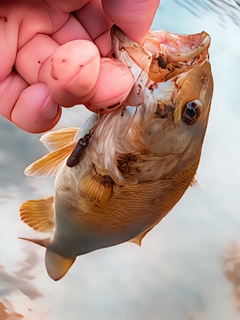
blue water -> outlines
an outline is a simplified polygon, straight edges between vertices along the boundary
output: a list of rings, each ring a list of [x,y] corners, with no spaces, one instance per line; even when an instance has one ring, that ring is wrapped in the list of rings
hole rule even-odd
[[[42,180],[24,177],[23,170],[30,163],[45,153],[45,149],[38,141],[38,137],[22,132],[3,119],[0,119],[0,205],[1,210],[0,237],[1,241],[0,254],[0,320],[4,304],[9,313],[6,319],[63,320],[224,320],[240,320],[240,295],[236,298],[240,285],[240,209],[239,205],[240,189],[240,119],[239,92],[240,30],[239,26],[240,8],[236,1],[219,1],[163,0],[153,24],[153,29],[164,29],[179,33],[193,33],[205,30],[211,35],[212,41],[210,53],[215,85],[211,114],[197,177],[203,188],[197,186],[189,189],[183,198],[166,218],[145,237],[141,248],[129,243],[108,249],[100,250],[78,258],[71,270],[61,281],[55,283],[47,276],[44,265],[44,249],[18,240],[18,236],[35,236],[34,232],[20,222],[18,210],[21,203],[26,199],[47,196],[53,193],[52,179]],[[81,126],[88,114],[81,106],[71,110],[66,110],[59,126]]]

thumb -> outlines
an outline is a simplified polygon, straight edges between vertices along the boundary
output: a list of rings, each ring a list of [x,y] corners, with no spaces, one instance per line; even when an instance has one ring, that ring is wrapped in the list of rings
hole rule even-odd
[[[160,0],[120,0],[102,0],[102,5],[105,13],[111,21],[117,25],[130,39],[137,42],[141,44],[146,34],[149,30],[153,21],[155,14],[160,3]]]

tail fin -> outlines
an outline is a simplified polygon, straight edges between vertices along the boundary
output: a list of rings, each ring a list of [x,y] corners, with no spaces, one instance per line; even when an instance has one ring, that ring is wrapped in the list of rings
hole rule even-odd
[[[48,249],[49,241],[50,243],[50,238],[40,239],[31,239],[19,237],[19,239],[25,240],[39,245],[46,248],[45,260],[45,264],[47,271],[48,275],[54,280],[56,281],[62,278],[67,272],[74,262],[76,258],[75,256],[73,259],[68,259],[61,256]]]
[[[52,279],[56,281],[62,278],[68,271],[74,262],[76,258],[71,259],[67,259],[47,249],[46,252],[45,259],[45,263],[48,274]]]

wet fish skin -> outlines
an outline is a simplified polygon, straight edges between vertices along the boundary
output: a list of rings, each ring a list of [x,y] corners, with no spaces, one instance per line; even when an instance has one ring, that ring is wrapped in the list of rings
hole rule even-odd
[[[98,249],[115,245],[128,241],[134,242],[140,245],[142,239],[177,203],[193,180],[200,160],[202,146],[207,126],[213,91],[213,82],[208,52],[210,37],[205,33],[187,36],[172,34],[163,31],[148,33],[143,47],[127,38],[116,26],[112,31],[113,46],[117,58],[131,68],[135,78],[135,84],[128,98],[119,109],[103,116],[99,122],[78,164],[70,169],[65,163],[77,143],[78,128],[68,128],[45,134],[41,140],[51,152],[27,168],[26,174],[36,176],[55,175],[55,197],[26,201],[20,208],[21,219],[36,230],[53,233],[49,239],[25,239],[46,247],[45,263],[49,276],[55,280],[60,279],[68,270],[78,256]],[[168,64],[157,63],[157,71],[155,62],[161,54],[166,55],[171,67],[167,73],[162,72]],[[98,116],[93,114],[81,132],[82,137],[98,120]],[[155,80],[159,73],[159,82]],[[154,65],[154,80],[152,77]]]

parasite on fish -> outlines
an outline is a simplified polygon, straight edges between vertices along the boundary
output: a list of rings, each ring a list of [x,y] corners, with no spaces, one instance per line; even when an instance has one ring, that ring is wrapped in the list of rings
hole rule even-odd
[[[119,108],[98,118],[96,114],[92,115],[80,131],[83,138],[78,138],[79,128],[67,128],[47,133],[40,139],[48,149],[49,153],[32,164],[25,170],[25,174],[37,177],[55,176],[55,195],[37,200],[28,200],[21,205],[20,216],[22,221],[38,232],[51,234],[45,238],[37,237],[35,239],[21,238],[46,248],[45,263],[48,274],[53,280],[58,280],[65,275],[78,256],[95,250],[112,246],[129,241],[140,245],[144,236],[166,216],[181,198],[189,186],[194,183],[208,121],[213,91],[213,82],[208,50],[210,45],[210,37],[206,32],[190,35],[180,35],[162,31],[152,31],[147,34],[142,46],[131,40],[119,29],[114,26],[111,31],[112,41],[115,57],[131,69],[135,79],[135,83],[126,101],[121,101]]]

